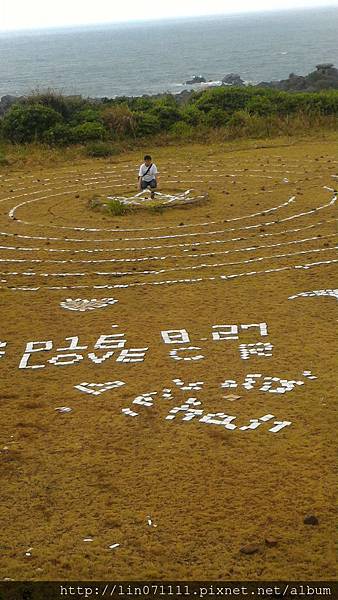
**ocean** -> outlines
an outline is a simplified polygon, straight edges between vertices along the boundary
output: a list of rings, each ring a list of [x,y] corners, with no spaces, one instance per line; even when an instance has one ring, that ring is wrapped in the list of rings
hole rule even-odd
[[[154,94],[168,91],[175,94],[190,87],[183,83],[197,73],[214,82],[220,81],[227,73],[238,73],[247,82],[255,83],[285,78],[292,72],[303,75],[314,69],[317,63],[331,62],[338,66],[338,7],[327,8],[183,19],[178,20],[122,24],[43,31],[0,33],[0,97],[7,94],[23,95],[37,89],[51,88],[66,94],[80,94],[91,97],[112,97],[126,95]]]

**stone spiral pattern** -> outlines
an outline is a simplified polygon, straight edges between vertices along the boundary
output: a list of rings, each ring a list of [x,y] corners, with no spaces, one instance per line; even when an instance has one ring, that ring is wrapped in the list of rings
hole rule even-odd
[[[185,163],[178,171],[170,161],[162,175],[161,184],[164,190],[174,186],[200,190],[204,188],[233,191],[246,184],[252,190],[249,202],[242,202],[242,192],[236,195],[236,204],[224,205],[224,219],[212,219],[212,206],[205,209],[209,214],[207,220],[195,219],[193,211],[182,215],[189,223],[181,223],[182,213],[177,210],[169,222],[159,219],[156,225],[147,226],[145,217],[141,227],[128,227],[128,221],[105,220],[104,227],[93,227],[98,216],[85,210],[76,199],[82,193],[123,194],[134,185],[135,165],[129,164],[106,166],[92,172],[62,171],[41,179],[29,175],[0,177],[0,287],[14,291],[101,290],[130,289],[134,287],[200,283],[209,281],[222,282],[241,277],[250,277],[297,269],[323,268],[336,262],[334,229],[336,193],[336,161],[330,160],[331,175],[324,180],[318,170],[322,163],[309,159],[304,162],[274,156],[267,162],[261,161],[256,168],[243,160],[239,166],[233,158],[226,166],[216,160],[209,160],[197,167]],[[316,203],[309,202],[309,208],[300,208],[308,189],[316,190]],[[67,207],[74,202],[79,204],[76,222],[67,215]]]

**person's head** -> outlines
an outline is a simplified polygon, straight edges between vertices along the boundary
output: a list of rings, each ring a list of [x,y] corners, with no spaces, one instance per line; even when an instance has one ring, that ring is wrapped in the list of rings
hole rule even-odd
[[[146,166],[150,166],[150,165],[152,161],[152,157],[149,155],[145,155],[144,158],[144,162]]]

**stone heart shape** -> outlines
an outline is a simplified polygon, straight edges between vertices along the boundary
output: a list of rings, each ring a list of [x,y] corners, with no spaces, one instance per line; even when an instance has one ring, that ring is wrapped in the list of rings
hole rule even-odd
[[[75,311],[84,312],[82,311],[94,310],[106,307],[114,304],[119,301],[113,298],[93,299],[89,300],[85,299],[81,299],[79,298],[74,300],[69,298],[62,302],[60,302],[60,306],[65,309]]]
[[[102,394],[110,390],[121,387],[126,383],[119,381],[112,381],[114,382],[98,383],[90,383],[84,382],[75,386],[74,387],[80,391],[97,396]]]

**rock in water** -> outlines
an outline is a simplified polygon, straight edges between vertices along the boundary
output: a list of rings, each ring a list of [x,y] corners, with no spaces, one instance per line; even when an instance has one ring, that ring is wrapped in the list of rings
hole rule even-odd
[[[222,79],[222,83],[226,85],[241,87],[245,86],[245,84],[240,75],[232,73],[231,73],[227,75]]]
[[[200,75],[196,75],[192,77],[192,79],[185,82],[187,86],[188,85],[192,85],[202,83],[206,83],[206,79],[202,76]]]

